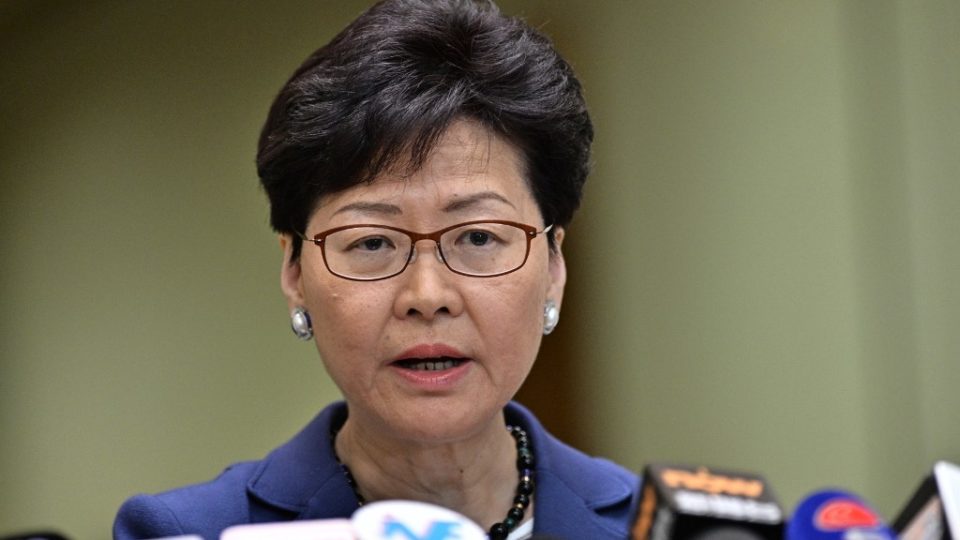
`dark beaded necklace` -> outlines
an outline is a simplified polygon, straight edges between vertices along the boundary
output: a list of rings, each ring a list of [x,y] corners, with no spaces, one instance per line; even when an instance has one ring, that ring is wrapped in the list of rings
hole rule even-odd
[[[489,540],[505,540],[508,536],[522,521],[526,510],[529,506],[535,487],[533,476],[534,468],[534,459],[529,440],[525,430],[517,426],[507,426],[507,430],[514,438],[517,450],[517,457],[516,464],[519,474],[519,478],[513,505],[509,510],[504,520],[491,526],[488,534]],[[359,506],[363,506],[366,502],[365,498],[360,494],[355,478],[347,465],[341,461],[336,452],[334,444],[334,455],[348,484],[353,491]],[[333,431],[331,435],[331,443],[335,439],[337,432]]]

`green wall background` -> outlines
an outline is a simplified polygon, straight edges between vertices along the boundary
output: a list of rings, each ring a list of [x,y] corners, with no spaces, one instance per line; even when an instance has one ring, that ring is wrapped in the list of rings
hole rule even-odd
[[[552,36],[581,75],[596,122],[595,170],[565,250],[571,275],[561,331],[572,355],[579,446],[637,469],[653,459],[698,462],[764,472],[789,509],[809,490],[835,484],[858,491],[891,518],[936,458],[960,462],[960,209],[960,5],[953,0],[655,1],[513,1],[503,1],[505,11],[524,15]],[[231,461],[258,458],[296,431],[338,392],[324,375],[313,348],[291,339],[278,286],[279,252],[252,166],[257,132],[273,95],[296,65],[361,11],[367,2],[7,2],[0,4],[0,451],[0,533],[54,525],[75,538],[107,538],[114,511],[126,496],[208,479]]]

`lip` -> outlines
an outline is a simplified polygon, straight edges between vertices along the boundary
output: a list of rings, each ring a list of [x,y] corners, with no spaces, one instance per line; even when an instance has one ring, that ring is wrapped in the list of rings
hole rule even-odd
[[[433,344],[418,344],[405,350],[393,359],[392,362],[413,358],[438,358],[442,357],[467,358],[467,355],[452,346],[440,343]]]
[[[419,344],[405,350],[391,361],[390,368],[397,377],[415,391],[434,394],[452,391],[469,373],[474,368],[472,359],[454,347],[444,344]],[[434,371],[409,369],[401,366],[399,361],[417,358],[440,358],[449,357],[465,360],[460,364],[448,369]]]

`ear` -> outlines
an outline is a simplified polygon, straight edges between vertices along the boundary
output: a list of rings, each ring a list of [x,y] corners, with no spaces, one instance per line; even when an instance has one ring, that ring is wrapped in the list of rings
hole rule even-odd
[[[303,295],[301,264],[299,260],[293,261],[293,239],[291,235],[282,233],[279,237],[279,243],[283,253],[283,258],[281,272],[281,289],[288,303],[288,309],[292,311],[294,308],[304,306],[304,293]]]
[[[553,229],[554,237],[554,249],[549,250],[548,270],[550,275],[550,282],[547,293],[547,298],[553,300],[559,309],[561,305],[566,281],[566,272],[565,261],[562,252],[562,244],[565,234],[565,230],[561,227],[556,227]]]

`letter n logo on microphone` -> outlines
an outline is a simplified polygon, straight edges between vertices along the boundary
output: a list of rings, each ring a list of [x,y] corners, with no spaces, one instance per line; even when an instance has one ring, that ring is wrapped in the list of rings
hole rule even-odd
[[[419,535],[410,530],[406,524],[391,518],[384,522],[383,538],[391,540],[395,538],[406,540],[454,540],[458,538],[457,530],[461,524],[456,522],[436,521],[431,523],[424,535]]]

